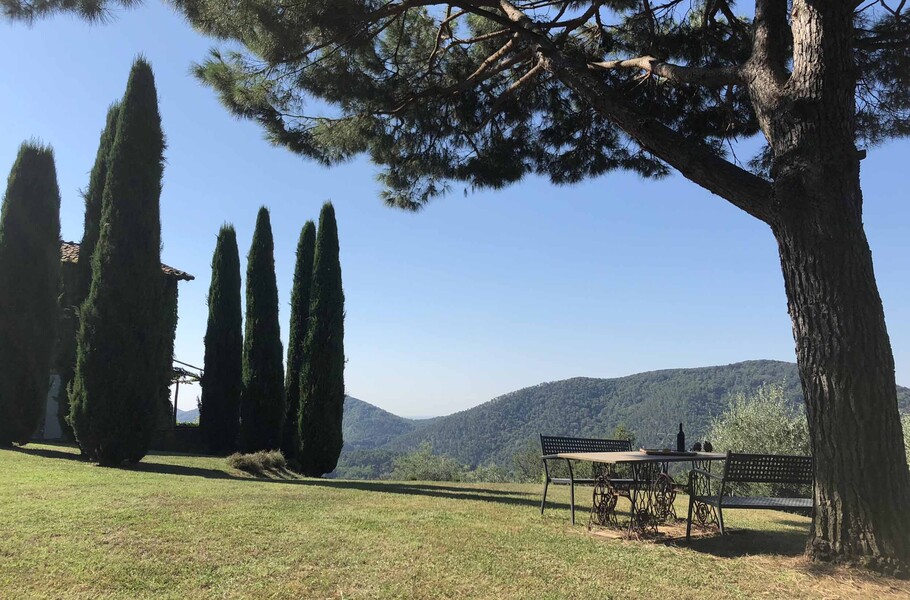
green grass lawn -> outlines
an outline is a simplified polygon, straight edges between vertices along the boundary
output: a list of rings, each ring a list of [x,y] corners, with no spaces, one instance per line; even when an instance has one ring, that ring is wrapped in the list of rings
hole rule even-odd
[[[809,521],[804,518],[776,512],[730,511],[731,536],[696,540],[692,545],[618,540],[588,533],[583,525],[591,488],[581,488],[579,525],[569,525],[566,488],[551,488],[556,506],[539,515],[539,486],[500,484],[465,484],[373,482],[305,479],[257,480],[229,468],[224,459],[169,455],[149,456],[133,470],[107,469],[80,462],[75,451],[67,447],[30,445],[22,449],[0,451],[0,595],[1,599],[48,598],[625,598],[910,597],[910,584],[853,570],[823,568],[805,562],[800,556]],[[684,497],[677,508],[684,515]]]

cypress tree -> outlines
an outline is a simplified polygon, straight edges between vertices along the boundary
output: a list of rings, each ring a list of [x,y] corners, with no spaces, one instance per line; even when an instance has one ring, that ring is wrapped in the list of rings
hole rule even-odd
[[[244,449],[250,451],[280,449],[283,423],[286,411],[282,357],[283,353],[278,316],[278,297],[274,266],[273,240],[268,209],[262,206],[259,211],[247,264],[245,330],[242,367],[243,383],[241,407],[241,433]]]
[[[232,225],[225,224],[220,228],[212,261],[212,277],[207,300],[209,311],[205,340],[204,370],[201,382],[202,392],[200,403],[200,428],[210,452],[214,454],[228,454],[236,449],[240,420],[242,354],[243,340],[241,305],[241,287],[240,262],[235,230]]]
[[[296,463],[300,444],[299,427],[300,370],[303,362],[303,345],[306,337],[310,303],[310,294],[315,247],[316,229],[313,221],[307,221],[301,230],[297,246],[295,270],[291,297],[289,343],[287,359],[286,393],[287,403],[287,411],[282,439],[282,451],[287,459]]]
[[[92,272],[91,258],[97,242],[101,219],[103,195],[108,168],[108,160],[115,136],[120,103],[116,102],[109,107],[104,128],[101,133],[94,164],[90,174],[88,186],[82,195],[85,203],[84,228],[77,265],[74,289],[66,289],[60,297],[60,322],[57,343],[56,368],[61,380],[61,388],[58,403],[58,419],[65,439],[72,439],[73,433],[68,421],[69,408],[68,387],[73,378],[76,359],[76,339],[79,326],[78,310],[88,294],[91,282]]]
[[[39,424],[48,391],[48,379],[58,316],[57,302],[60,262],[60,226],[59,217],[60,199],[52,149],[33,143],[26,143],[21,146],[10,174],[0,214],[0,446],[27,442]]]
[[[102,223],[92,260],[92,279],[89,294],[80,311],[81,321],[77,341],[76,371],[70,394],[70,421],[78,442],[86,455],[104,465],[116,465],[126,461],[136,462],[146,454],[163,388],[169,381],[167,304],[164,298],[165,285],[160,265],[160,223],[159,208],[164,146],[153,73],[150,66],[142,57],[134,63],[120,110],[103,193]]]
[[[92,276],[92,258],[99,236],[103,202],[103,196],[106,185],[110,155],[114,142],[120,109],[120,102],[115,102],[108,109],[105,127],[101,134],[94,164],[90,174],[88,186],[82,195],[85,203],[84,222],[84,229],[77,266],[79,274],[79,290],[78,295],[79,305],[86,298],[89,292]]]
[[[320,476],[335,469],[343,445],[342,426],[344,399],[344,305],[337,228],[333,206],[327,202],[321,209],[315,254],[308,329],[303,351],[304,359],[301,371],[300,411],[299,434],[301,438],[300,455],[301,470],[305,475]]]

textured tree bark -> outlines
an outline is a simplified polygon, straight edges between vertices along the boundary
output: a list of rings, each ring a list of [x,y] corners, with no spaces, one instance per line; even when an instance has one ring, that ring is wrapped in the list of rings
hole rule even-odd
[[[871,253],[863,228],[859,166],[860,154],[855,147],[855,78],[852,51],[853,13],[849,3],[794,0],[792,12],[793,74],[777,90],[771,81],[752,91],[759,118],[774,153],[772,214],[768,220],[778,243],[816,465],[815,515],[806,553],[815,559],[862,563],[877,570],[906,575],[910,557],[910,477],[900,429],[893,358],[880,297],[874,277]]]
[[[810,429],[812,450],[816,459],[815,516],[806,552],[815,559],[830,561],[857,561],[877,570],[903,575],[910,558],[910,477],[902,442],[896,396],[893,359],[880,298],[874,278],[871,255],[857,208],[860,198],[856,168],[824,188],[812,190],[812,198],[786,198],[792,209],[772,227],[778,243]]]

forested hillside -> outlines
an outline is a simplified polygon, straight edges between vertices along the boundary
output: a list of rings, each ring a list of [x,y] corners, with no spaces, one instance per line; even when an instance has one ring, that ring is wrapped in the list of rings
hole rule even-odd
[[[702,437],[712,417],[723,411],[732,395],[741,392],[748,393],[767,383],[782,383],[788,396],[796,403],[802,402],[797,368],[794,363],[760,360],[713,367],[654,371],[613,379],[576,378],[541,384],[506,394],[474,408],[424,423],[404,419],[358,401],[345,406],[345,451],[377,449],[376,456],[388,462],[393,454],[410,451],[428,440],[435,453],[449,455],[470,466],[496,464],[508,469],[512,464],[512,457],[535,440],[538,433],[598,437],[608,436],[618,424],[623,424],[635,434],[639,445],[673,445],[679,422],[683,422],[690,443]],[[898,394],[902,410],[910,411],[910,390],[899,387]],[[371,453],[358,452],[360,464]],[[348,428],[357,435],[348,438]]]
[[[343,430],[344,450],[349,451],[371,449],[377,448],[426,424],[433,420],[413,420],[398,416],[373,405],[350,396],[346,396],[344,406]]]

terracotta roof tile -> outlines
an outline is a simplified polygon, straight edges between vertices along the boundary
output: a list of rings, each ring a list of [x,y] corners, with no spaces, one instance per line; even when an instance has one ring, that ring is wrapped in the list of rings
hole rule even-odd
[[[78,262],[80,246],[79,243],[62,241],[61,244],[61,262],[70,263],[74,263]],[[164,264],[161,265],[162,270],[165,275],[181,281],[193,281],[195,277],[187,273]]]

